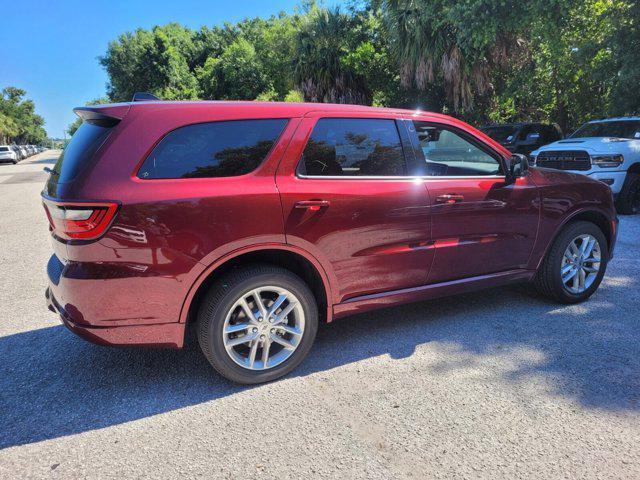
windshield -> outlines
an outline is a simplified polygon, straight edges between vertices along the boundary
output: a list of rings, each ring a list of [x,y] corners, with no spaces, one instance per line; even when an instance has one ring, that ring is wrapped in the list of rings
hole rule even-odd
[[[590,123],[585,124],[572,134],[569,138],[590,137],[612,137],[632,139],[640,139],[640,121],[636,120],[628,120],[624,121],[613,121]]]
[[[502,126],[485,127],[480,129],[486,134],[495,140],[499,142],[504,143],[510,142],[514,140],[519,127],[513,126],[504,125]]]

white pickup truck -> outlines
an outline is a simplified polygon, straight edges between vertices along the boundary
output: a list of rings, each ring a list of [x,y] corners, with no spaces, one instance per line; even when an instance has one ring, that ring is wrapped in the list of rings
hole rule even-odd
[[[609,185],[614,195],[618,212],[625,214],[640,213],[640,117],[622,117],[593,121],[586,123],[566,139],[560,140],[544,146],[532,152],[530,157],[532,162],[539,167],[560,169],[587,175]]]

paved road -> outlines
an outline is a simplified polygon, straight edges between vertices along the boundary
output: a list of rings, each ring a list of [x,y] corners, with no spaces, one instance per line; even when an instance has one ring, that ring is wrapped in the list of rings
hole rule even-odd
[[[2,276],[0,323],[0,478],[208,478],[417,478],[640,478],[640,218],[623,217],[617,254],[599,292],[587,304],[565,307],[539,300],[525,287],[495,290],[412,305],[346,319],[322,328],[312,354],[294,374],[278,382],[251,388],[234,386],[214,373],[195,347],[181,351],[114,349],[93,346],[68,333],[44,306],[45,266],[50,250],[45,218],[38,198],[44,176],[38,172],[55,158],[49,152],[14,166],[0,164],[0,269]]]

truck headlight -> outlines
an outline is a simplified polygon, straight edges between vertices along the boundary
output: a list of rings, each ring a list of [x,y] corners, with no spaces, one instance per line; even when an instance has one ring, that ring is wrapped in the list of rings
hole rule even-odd
[[[623,155],[617,154],[611,155],[594,155],[590,156],[592,164],[596,165],[602,168],[612,168],[619,167],[624,161]]]
[[[535,166],[536,162],[536,155],[532,155],[530,154],[528,158],[529,165],[531,166]]]

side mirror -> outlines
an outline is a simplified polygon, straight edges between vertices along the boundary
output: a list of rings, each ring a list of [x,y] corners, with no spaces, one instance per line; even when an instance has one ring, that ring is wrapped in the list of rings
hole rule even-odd
[[[516,181],[517,178],[524,176],[527,174],[529,168],[529,164],[527,156],[522,154],[514,153],[507,162],[507,168],[508,170],[505,176],[506,181],[507,185],[512,184]]]

